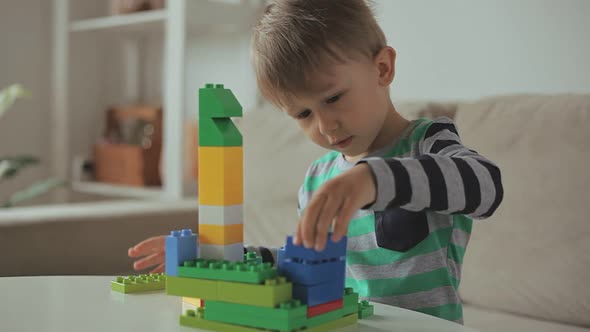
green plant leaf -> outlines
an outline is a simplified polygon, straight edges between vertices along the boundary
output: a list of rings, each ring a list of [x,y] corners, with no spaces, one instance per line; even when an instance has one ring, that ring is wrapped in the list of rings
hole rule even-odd
[[[58,179],[54,178],[50,178],[33,184],[26,188],[13,194],[7,201],[3,203],[2,207],[4,208],[11,207],[24,201],[32,199],[49,192],[54,189],[65,184],[65,181]]]
[[[0,180],[5,178],[9,178],[13,177],[25,168],[30,166],[39,164],[40,160],[34,156],[26,155],[19,156],[11,157],[6,157],[0,158]]]
[[[30,97],[30,92],[23,88],[23,86],[19,84],[13,84],[2,90],[0,90],[0,117],[14,104],[16,100],[25,97]]]

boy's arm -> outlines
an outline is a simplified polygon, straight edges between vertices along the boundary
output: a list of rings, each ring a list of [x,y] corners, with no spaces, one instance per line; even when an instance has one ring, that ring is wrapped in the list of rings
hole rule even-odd
[[[423,139],[419,144],[420,156],[416,158],[366,158],[359,163],[365,162],[371,167],[377,186],[377,197],[375,203],[365,208],[380,211],[390,207],[400,207],[414,212],[428,209],[447,214],[464,214],[474,218],[485,218],[491,216],[502,201],[503,193],[500,170],[493,162],[462,145],[455,126],[449,118],[441,118],[434,121],[427,130]]]

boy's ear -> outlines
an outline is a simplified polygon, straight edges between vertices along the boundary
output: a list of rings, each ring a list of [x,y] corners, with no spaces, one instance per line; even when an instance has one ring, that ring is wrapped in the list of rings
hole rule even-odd
[[[381,49],[377,54],[374,59],[375,64],[379,74],[379,84],[383,86],[389,86],[393,80],[395,75],[395,68],[396,52],[391,46],[386,46]]]

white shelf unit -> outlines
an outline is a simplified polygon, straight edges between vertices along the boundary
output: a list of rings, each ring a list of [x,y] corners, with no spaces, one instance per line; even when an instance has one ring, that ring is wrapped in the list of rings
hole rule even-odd
[[[108,15],[106,8],[107,1],[97,2],[90,0],[53,0],[54,42],[52,70],[52,126],[54,134],[52,140],[52,173],[60,178],[71,179],[71,164],[75,154],[87,152],[72,146],[81,143],[73,141],[76,137],[75,120],[71,120],[80,109],[80,101],[74,102],[74,89],[80,89],[72,79],[75,74],[75,64],[84,56],[71,56],[78,51],[83,51],[87,46],[96,47],[92,41],[107,38],[121,38],[126,78],[123,84],[126,96],[136,96],[141,82],[137,82],[140,72],[140,41],[146,33],[161,35],[162,59],[161,102],[164,112],[164,128],[162,158],[163,184],[162,188],[137,188],[73,180],[72,189],[77,192],[148,199],[181,199],[184,195],[183,170],[184,122],[186,110],[185,95],[185,76],[187,34],[228,33],[251,26],[265,4],[266,0],[166,0],[166,8],[123,15]],[[97,113],[104,109],[101,105],[91,105],[83,108],[92,108],[88,121],[100,119]],[[81,6],[95,8],[92,14],[75,12]],[[92,100],[84,97],[93,93],[83,90],[78,98]],[[102,100],[103,103],[119,103],[119,100]],[[78,68],[92,68],[92,65],[78,65]],[[92,82],[96,87],[107,82]],[[93,55],[97,60],[101,56]]]

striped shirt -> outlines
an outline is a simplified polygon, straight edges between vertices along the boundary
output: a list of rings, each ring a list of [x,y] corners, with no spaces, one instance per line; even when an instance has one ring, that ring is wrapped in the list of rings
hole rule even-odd
[[[449,118],[441,118],[434,120],[420,119],[411,122],[407,129],[392,143],[356,163],[347,162],[342,155],[334,150],[317,160],[309,167],[299,193],[300,214],[315,192],[323,183],[360,163],[367,163],[374,173],[377,186],[377,194],[375,203],[356,212],[349,225],[348,234],[346,285],[353,288],[364,299],[414,310],[459,323],[463,322],[461,301],[458,294],[461,272],[461,266],[472,228],[472,218],[481,219],[489,217],[496,209],[504,196],[499,169],[491,161],[462,145],[455,126]]]

